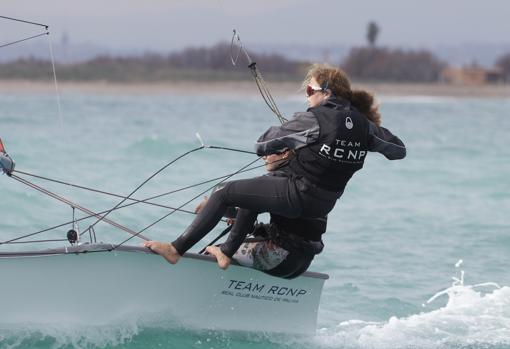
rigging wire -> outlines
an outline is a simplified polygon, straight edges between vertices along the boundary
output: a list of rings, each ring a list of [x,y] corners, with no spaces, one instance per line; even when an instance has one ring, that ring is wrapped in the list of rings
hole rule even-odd
[[[49,29],[49,25],[39,23],[30,21],[23,20],[15,18],[4,16],[0,16],[1,20],[2,19],[19,22],[32,25],[44,27],[45,28],[45,32],[31,36],[14,41],[10,42],[0,45],[0,48],[6,47],[12,45],[26,41],[40,37],[41,36],[48,35],[51,33],[47,30]]]
[[[18,170],[14,170],[13,172],[40,179],[59,184],[71,187],[101,194],[114,197],[121,198],[126,198],[126,196],[109,192],[92,188],[74,184],[37,175]],[[162,208],[174,209],[174,207],[169,206],[148,201],[157,197],[154,197],[141,200],[133,198],[128,198],[130,201],[133,201],[133,204],[142,203]],[[189,213],[194,213],[191,211],[185,210],[181,210],[182,212]],[[156,196],[158,197],[166,195],[167,193]],[[121,208],[127,207],[128,205],[118,207]],[[107,210],[102,213],[109,211]],[[97,214],[102,214],[101,212]]]
[[[37,243],[56,242],[66,242],[69,240],[67,239],[46,239],[42,240],[35,240],[21,241],[17,241],[9,242],[8,244],[22,244]],[[0,243],[0,245],[4,244],[4,243]],[[6,244],[8,243],[5,243]]]
[[[184,203],[177,208],[179,209],[183,207],[204,194],[218,185],[224,182],[236,174],[240,173],[243,170],[249,167],[260,159],[262,157],[257,157],[256,159],[250,162],[246,165],[242,167],[231,175],[214,184],[214,185],[208,188]],[[141,230],[137,233],[142,233],[148,229],[152,227],[177,211],[178,210],[173,210]],[[121,246],[137,235],[127,238],[119,244],[112,249],[114,250]]]
[[[49,27],[49,25],[44,24],[30,21],[14,18],[0,15],[0,18],[13,21],[20,22],[28,24],[32,24],[33,25],[45,27],[45,29],[48,29]]]
[[[23,23],[38,26],[44,27],[46,32],[35,35],[0,45],[0,48],[3,48],[12,45],[40,37],[46,35],[48,36],[48,41],[50,57],[53,77],[53,81],[56,95],[56,100],[59,120],[61,129],[63,129],[63,118],[61,102],[60,94],[58,86],[56,70],[55,65],[55,61],[52,42],[49,30],[49,25],[10,17],[4,16],[0,16],[0,19],[3,19]]]
[[[141,203],[145,203],[171,209],[177,209],[174,207],[151,203],[148,201],[158,198],[189,189],[205,184],[226,178],[236,174],[236,173],[231,173],[203,181],[183,187],[164,193],[141,200],[130,198],[130,200],[134,202],[119,206],[116,210],[135,205]],[[116,194],[105,192],[95,189],[80,186],[40,176],[27,173],[19,170],[15,170],[17,173],[34,177],[53,182],[99,193],[116,196]],[[17,243],[16,241],[66,226],[74,222],[72,220],[67,222],[28,234],[6,241],[0,243],[0,245],[6,244]],[[238,174],[258,169],[265,166],[264,164],[245,169],[241,171],[237,172]],[[89,215],[75,220],[77,222],[85,220],[96,216],[94,215]],[[195,214],[194,212],[187,210],[181,209],[176,210],[178,211],[190,214]],[[105,210],[101,212],[97,212],[98,215],[102,215],[110,210]],[[125,196],[118,195],[119,198],[125,198]],[[86,230],[80,234],[81,235],[85,234]],[[66,239],[61,241],[67,241]]]
[[[165,165],[146,179],[126,197],[124,198],[112,208],[103,215],[95,222],[88,227],[85,231],[92,229],[95,225],[106,218],[110,213],[116,209],[126,201],[136,192],[145,185],[145,184],[168,167],[177,161],[196,151],[204,149],[204,145],[201,146],[188,151],[174,159]],[[179,207],[179,209],[181,208],[183,207]]]
[[[127,198],[134,203],[119,206],[117,209],[124,208],[135,204],[142,203],[163,208],[172,209],[176,209],[173,207],[149,201],[151,200],[172,194],[195,187],[228,177],[237,173],[231,173],[217,177],[193,184],[144,199]],[[20,174],[37,178],[59,184],[97,193],[120,198],[126,198],[128,197],[122,195],[109,192],[92,188],[74,184],[41,176],[17,170],[12,171]],[[251,171],[265,166],[265,164],[252,167],[239,172],[240,173]],[[178,211],[186,213],[194,214],[194,212],[182,209]],[[97,214],[101,214],[108,211],[107,210],[103,212]]]
[[[182,204],[177,208],[168,213],[163,216],[139,231],[128,238],[124,240],[120,243],[116,245],[110,245],[113,247],[100,250],[88,251],[86,253],[99,252],[103,252],[112,251],[118,248],[135,237],[142,236],[141,233],[142,233],[160,222],[194,200],[228,179],[237,174],[242,172],[248,168],[257,161],[261,159],[261,157],[258,157],[254,160],[249,162],[249,163],[220,181],[216,183],[212,186],[203,191],[189,200]],[[13,178],[23,183],[24,180],[16,175],[13,175]],[[178,159],[188,154],[193,151],[189,151],[177,158],[174,162]],[[89,226],[85,231],[93,229],[93,226]],[[48,191],[48,195],[52,196],[56,194],[49,192]],[[30,182],[26,185],[32,186]],[[201,147],[196,150],[205,148]],[[111,210],[107,211],[111,213]],[[78,206],[76,208],[80,209]],[[39,188],[43,190],[43,188]]]
[[[122,198],[126,198],[128,197],[109,192],[67,182],[18,170],[13,170],[12,172],[36,178],[55,183],[76,188],[98,193],[117,197]],[[148,201],[150,200],[171,194],[180,191],[204,184],[213,181],[221,179],[231,175],[231,173],[225,175],[194,184],[148,198],[142,200],[138,200],[134,198],[128,198],[128,199],[137,203],[145,203],[151,205],[160,206],[160,207],[173,209],[173,207],[166,206],[153,203]],[[211,149],[225,150],[256,155],[256,153],[254,152],[235,148],[219,146],[209,145],[203,145],[204,148]],[[255,167],[246,169],[240,172],[245,172],[250,171],[264,166],[266,165],[260,165]],[[184,209],[183,212],[187,212]]]
[[[65,198],[32,183],[16,175],[11,175],[11,177],[21,183],[26,185],[47,195],[70,206],[95,217],[101,220],[130,234],[134,236],[135,235],[145,240],[150,240],[146,237],[124,226],[102,216],[73,202],[70,201]]]
[[[132,199],[131,196],[153,178],[168,167],[178,160],[196,151],[206,148],[239,151],[233,148],[210,146],[206,146],[202,144],[202,146],[191,150],[181,155],[170,162],[154,173],[136,188],[126,197],[115,195],[123,199],[112,208],[101,213],[95,213],[64,198],[32,183],[16,175],[11,176],[17,181],[41,192],[82,211],[90,215],[86,218],[94,217],[98,219],[79,235],[81,235],[88,231],[93,231],[95,225],[102,221],[110,224],[131,234],[131,236],[112,248],[115,249],[119,247],[136,236],[148,240],[148,239],[140,234],[172,214],[178,211],[186,211],[181,208],[216,186],[236,174],[246,171],[246,169],[261,158],[259,157],[237,171],[231,174],[226,176],[213,186],[194,197],[177,208],[170,208],[173,210],[162,217],[136,233],[130,229],[110,220],[106,218],[110,213],[117,209],[142,202],[141,200]],[[250,70],[265,103],[278,118],[281,123],[286,121],[279,109],[256,64],[251,58],[246,50],[243,46],[239,36],[235,29],[234,30],[231,45],[231,57],[232,63],[235,67],[241,51],[248,61]],[[57,104],[61,128],[63,128],[63,121],[61,104],[56,72],[52,43],[49,37],[49,25],[4,16],[0,16],[0,18],[44,27],[46,32],[2,45],[0,48],[36,38],[44,35],[48,35],[49,46]],[[233,54],[233,49],[236,44],[239,48],[235,60]],[[13,242],[22,238],[17,238],[6,242],[0,242],[0,245]],[[135,201],[122,207],[121,205],[128,200]],[[32,236],[44,231],[33,233],[24,237]],[[240,151],[247,153],[252,153],[254,152]],[[73,219],[73,223],[79,221]],[[47,228],[45,231],[52,230]]]
[[[207,247],[208,247],[214,244],[223,237],[231,231],[233,227],[233,224],[231,224],[224,229],[216,238],[211,241],[204,247],[198,252],[198,254],[202,254],[206,251]]]
[[[243,53],[248,62],[248,66],[255,81],[259,91],[264,101],[269,108],[277,117],[279,121],[283,124],[287,120],[283,115],[278,108],[276,103],[260,71],[257,66],[256,62],[253,61],[242,43],[238,32],[234,28],[233,33],[231,41],[230,53],[231,57],[231,61],[234,66],[236,66],[239,59],[240,54]]]
[[[11,42],[10,42],[0,45],[0,48],[2,48],[20,43],[26,41],[40,37],[45,35],[49,35],[51,33],[47,32],[43,32],[45,33],[42,33],[28,37]]]
[[[70,223],[93,217],[98,218],[96,222],[91,225],[80,234],[80,236],[91,230],[96,224],[102,220],[106,222],[130,233],[133,237],[138,235],[147,240],[141,233],[176,211],[186,211],[181,208],[186,205],[211,189],[218,184],[237,174],[261,167],[259,166],[250,168],[248,167],[260,159],[259,157],[249,164],[234,172],[229,174],[175,190],[143,200],[132,199],[131,196],[151,179],[178,160],[194,152],[205,148],[214,149],[226,150],[252,154],[253,152],[232,148],[216,146],[207,146],[203,145],[184,153],[172,160],[152,175],[134,190],[131,194],[126,197],[122,196],[123,200],[111,209],[98,213],[93,212],[26,180],[16,175],[12,175],[14,179],[53,198],[58,200],[89,214],[89,216],[74,220]],[[115,222],[106,219],[106,215],[115,210],[142,202],[187,189],[210,182],[218,180],[222,180],[196,196],[184,204],[177,208],[170,208],[172,211],[164,217],[137,233]],[[99,191],[95,189],[79,186],[69,183],[55,180],[45,177],[34,175],[21,171],[15,171],[18,173],[27,175],[54,182],[79,188],[116,196],[115,194]],[[0,243],[0,245],[12,243],[18,240],[61,227],[71,222],[66,223],[29,234]],[[127,200],[134,202],[121,206]]]
[[[48,42],[52,68],[53,75],[53,79],[56,96],[56,99],[61,130],[63,130],[64,125],[63,120],[61,101],[61,99],[58,85],[56,72],[54,55],[53,51],[53,47],[51,38],[48,34]]]

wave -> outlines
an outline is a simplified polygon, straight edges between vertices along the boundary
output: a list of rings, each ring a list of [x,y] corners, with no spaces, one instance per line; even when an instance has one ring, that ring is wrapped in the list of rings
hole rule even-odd
[[[0,327],[0,348],[5,349],[38,348],[87,348],[98,347],[102,348],[122,345],[130,341],[140,330],[136,322],[123,320],[115,323],[99,326],[77,326],[73,324],[47,324],[43,325],[25,324],[17,324],[9,327],[3,326]]]
[[[366,349],[396,349],[419,348],[423,349],[480,348],[508,348],[510,344],[510,287],[500,287],[492,282],[475,285],[464,285],[464,270],[459,278],[453,278],[454,282],[451,287],[439,292],[428,300],[427,304],[444,295],[448,297],[447,305],[438,309],[401,318],[393,317],[386,321],[380,322],[373,322],[358,320],[351,320],[342,322],[334,328],[326,329],[320,329],[314,341],[316,346],[327,348]],[[496,288],[490,292],[488,288]],[[463,262],[459,261],[456,268]]]

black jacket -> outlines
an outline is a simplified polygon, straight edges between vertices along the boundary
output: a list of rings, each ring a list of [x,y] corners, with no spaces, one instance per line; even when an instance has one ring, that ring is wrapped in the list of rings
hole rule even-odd
[[[351,106],[348,101],[337,99],[329,99],[319,106],[314,108],[310,108],[307,112],[296,113],[293,118],[280,126],[271,127],[260,137],[256,144],[256,151],[258,155],[267,155],[291,149],[296,151],[296,156],[291,160],[290,167],[294,174],[302,176],[321,188],[331,191],[341,193],[354,172],[362,168],[367,151],[380,152],[387,158],[392,160],[405,158],[406,149],[402,141],[385,128],[377,126]]]

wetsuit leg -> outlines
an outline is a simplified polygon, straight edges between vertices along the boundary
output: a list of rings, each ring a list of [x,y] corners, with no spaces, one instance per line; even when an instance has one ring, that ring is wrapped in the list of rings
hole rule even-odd
[[[237,213],[234,225],[227,238],[225,242],[220,247],[222,252],[227,256],[231,258],[236,252],[244,241],[248,233],[254,230],[249,228],[253,226],[255,221],[259,213],[249,210],[240,208]]]
[[[291,218],[300,216],[302,209],[300,198],[292,181],[288,177],[262,176],[249,179],[227,182],[217,187],[205,206],[185,232],[172,243],[179,253],[183,254],[206,235],[221,219],[228,207],[240,207],[251,211],[255,214],[234,223],[233,231],[241,233],[251,231],[257,214],[263,212],[271,212]]]

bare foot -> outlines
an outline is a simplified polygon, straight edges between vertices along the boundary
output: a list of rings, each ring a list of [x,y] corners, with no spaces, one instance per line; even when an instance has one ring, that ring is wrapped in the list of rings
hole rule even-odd
[[[217,260],[217,262],[220,268],[224,270],[228,268],[231,262],[231,259],[223,253],[219,247],[215,246],[207,246],[206,251],[213,255]]]
[[[181,256],[179,254],[175,248],[172,244],[154,241],[148,241],[144,243],[144,247],[146,247],[165,258],[170,264],[176,264],[179,260]]]

